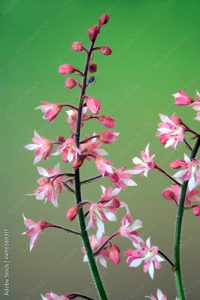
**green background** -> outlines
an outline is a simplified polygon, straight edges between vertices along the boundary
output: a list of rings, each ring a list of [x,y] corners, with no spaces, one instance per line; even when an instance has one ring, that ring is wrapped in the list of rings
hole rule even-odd
[[[199,17],[200,1],[173,0],[155,1],[130,1],[126,0],[100,1],[81,1],[63,0],[58,1],[0,0],[0,25],[2,38],[1,49],[1,65],[0,69],[2,90],[0,126],[1,130],[1,164],[0,168],[1,182],[1,242],[3,242],[3,227],[10,231],[11,256],[10,271],[10,299],[21,300],[41,299],[39,294],[52,290],[59,294],[74,291],[82,292],[94,297],[97,297],[86,264],[82,263],[79,238],[54,230],[46,230],[36,247],[29,253],[28,238],[20,235],[24,230],[21,213],[35,220],[44,219],[62,225],[77,228],[76,221],[68,225],[65,216],[66,211],[74,202],[72,195],[65,191],[59,199],[59,208],[55,209],[52,205],[43,203],[25,195],[32,192],[36,187],[37,171],[33,164],[33,153],[25,150],[24,145],[30,143],[34,128],[42,135],[52,139],[58,134],[70,135],[64,110],[54,123],[50,124],[42,119],[40,111],[34,111],[40,101],[77,103],[79,90],[68,91],[64,86],[64,77],[58,74],[57,69],[60,64],[69,63],[82,68],[84,63],[84,53],[71,53],[70,46],[73,41],[80,40],[88,46],[87,29],[97,22],[99,16],[106,11],[110,16],[110,23],[102,29],[98,44],[112,46],[113,56],[107,57],[97,54],[95,60],[98,65],[97,82],[88,93],[102,101],[103,113],[111,115],[117,120],[116,131],[120,133],[119,140],[110,146],[103,147],[109,151],[111,159],[117,167],[124,165],[132,168],[132,158],[150,142],[158,164],[168,170],[170,161],[182,157],[186,150],[181,144],[176,151],[162,147],[155,135],[160,113],[168,114],[177,113],[190,125],[198,131],[199,122],[193,121],[195,114],[190,108],[178,108],[174,106],[172,94],[179,89],[183,89],[192,96],[199,87],[200,73],[200,21]],[[172,253],[176,208],[161,197],[162,189],[169,186],[169,181],[157,172],[152,172],[147,178],[133,177],[138,184],[138,188],[129,188],[121,193],[121,200],[128,202],[134,217],[142,219],[144,223],[141,233],[144,238],[151,236],[152,243],[157,245],[171,257]],[[108,270],[100,269],[111,299],[123,300],[140,299],[155,292],[158,286],[167,294],[170,300],[176,297],[173,274],[168,264],[164,263],[160,271],[156,271],[154,281],[140,269],[129,268],[123,257],[120,266],[109,265]],[[199,299],[200,288],[199,261],[200,242],[199,219],[192,216],[192,212],[188,211],[185,215],[182,250],[183,254],[182,258],[185,286],[188,299]],[[98,200],[100,193],[99,184],[109,185],[107,180],[83,187],[83,199]],[[92,133],[102,128],[94,122],[90,122],[85,128],[83,134]],[[92,163],[82,171],[83,178],[98,173]],[[54,166],[62,157],[54,157],[48,161],[39,163],[43,167]],[[1,299],[3,299],[3,255],[1,250]],[[122,253],[130,247],[130,242],[118,239],[122,249]],[[120,223],[107,226],[107,232],[112,233]]]

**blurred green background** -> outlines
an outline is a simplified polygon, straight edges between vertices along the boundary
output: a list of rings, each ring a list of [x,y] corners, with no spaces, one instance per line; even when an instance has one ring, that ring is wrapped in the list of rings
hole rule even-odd
[[[79,89],[69,92],[64,86],[64,78],[57,71],[59,64],[70,63],[82,69],[84,62],[84,53],[72,53],[70,49],[72,41],[80,40],[88,46],[87,29],[97,22],[99,16],[106,11],[110,16],[110,23],[102,29],[98,44],[111,46],[114,55],[107,57],[97,54],[95,60],[98,65],[97,82],[87,93],[103,101],[103,113],[111,115],[117,120],[116,131],[120,132],[120,139],[108,147],[103,147],[110,152],[110,158],[118,168],[123,165],[132,166],[132,157],[137,155],[150,141],[152,150],[156,155],[157,163],[169,171],[169,164],[171,160],[182,157],[186,150],[181,144],[176,151],[163,149],[155,135],[160,113],[168,114],[177,113],[190,125],[197,130],[198,122],[193,120],[195,113],[190,109],[174,107],[172,94],[179,89],[183,89],[192,96],[199,87],[200,73],[200,21],[199,17],[200,1],[173,0],[155,1],[130,1],[126,0],[98,1],[62,0],[58,1],[0,0],[0,10],[1,49],[1,64],[0,68],[2,93],[0,118],[1,132],[1,164],[0,168],[1,180],[1,243],[3,247],[3,227],[10,231],[10,300],[27,300],[40,299],[40,294],[53,290],[59,294],[74,291],[82,292],[96,298],[96,293],[91,280],[87,265],[82,263],[79,238],[54,230],[46,230],[36,247],[29,254],[28,238],[20,235],[24,230],[21,213],[35,220],[44,219],[62,225],[77,228],[76,221],[69,225],[65,218],[66,210],[75,203],[72,195],[66,191],[59,199],[59,208],[55,209],[51,204],[46,204],[24,194],[32,193],[36,186],[37,171],[33,164],[33,153],[25,150],[24,145],[30,143],[35,128],[40,134],[52,139],[58,134],[69,135],[65,112],[60,115],[52,125],[42,119],[40,111],[34,111],[40,101],[77,103]],[[152,172],[147,179],[134,177],[138,184],[138,188],[129,188],[121,193],[121,199],[129,204],[134,217],[142,219],[144,223],[141,233],[144,238],[151,236],[152,243],[157,245],[171,257],[173,241],[176,209],[161,197],[162,189],[169,186],[169,181],[158,173]],[[160,271],[156,271],[154,281],[140,269],[129,268],[123,257],[120,266],[109,265],[108,270],[100,269],[111,299],[123,300],[140,299],[155,292],[158,286],[167,294],[170,300],[176,297],[173,274],[168,264],[164,263]],[[183,254],[182,258],[185,286],[188,299],[198,300],[200,292],[199,254],[200,246],[199,219],[192,216],[192,211],[187,211],[185,215],[182,249]],[[110,185],[104,180],[93,185],[84,186],[83,199],[99,200],[100,192],[99,184]],[[93,133],[102,127],[92,121],[83,129],[83,134]],[[83,178],[97,174],[96,168],[91,164],[81,172]],[[62,157],[54,157],[46,162],[41,161],[40,166],[54,166]],[[3,253],[1,250],[1,299],[8,298],[3,296]],[[118,239],[123,252],[131,246],[129,242]],[[107,226],[107,232],[112,233],[120,223]]]

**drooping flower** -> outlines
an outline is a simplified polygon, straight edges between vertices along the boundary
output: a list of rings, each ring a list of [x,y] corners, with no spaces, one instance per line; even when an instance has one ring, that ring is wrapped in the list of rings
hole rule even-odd
[[[134,173],[134,171],[132,170],[126,170],[126,167],[121,167],[121,168],[117,170],[109,175],[109,180],[117,187],[123,189],[125,189],[126,186],[137,186],[137,185],[131,178],[131,177]]]
[[[178,106],[187,106],[193,103],[194,101],[191,97],[184,92],[184,91],[181,90],[176,93],[174,94],[173,95],[175,99],[175,104]]]
[[[104,131],[100,133],[99,136],[100,141],[105,144],[109,144],[114,141],[116,140],[119,135],[120,134],[112,131]]]
[[[99,156],[95,158],[95,163],[99,171],[102,175],[103,176],[107,176],[113,173],[113,166],[111,162],[110,161],[103,158]]]
[[[35,157],[34,164],[38,163],[43,157],[45,161],[48,157],[49,157],[51,153],[53,148],[53,144],[51,141],[44,137],[41,137],[38,132],[34,131],[34,136],[32,140],[34,144],[29,144],[24,147],[28,150],[34,150]]]
[[[163,293],[160,289],[157,289],[157,296],[152,295],[150,296],[146,296],[146,298],[149,298],[151,300],[167,300],[167,296],[164,294]]]
[[[30,252],[36,244],[38,240],[44,229],[45,229],[51,226],[52,225],[45,221],[34,222],[32,219],[27,219],[23,214],[24,225],[29,229],[21,234],[23,234],[26,235],[30,237]]]
[[[116,188],[114,189],[110,188],[106,188],[103,186],[101,186],[102,192],[101,199],[100,199],[102,202],[105,201],[115,200],[119,202],[119,198],[118,196],[121,190],[121,189]]]
[[[199,121],[200,121],[200,94],[197,90],[196,96],[198,99],[198,101],[193,102],[191,105],[193,110],[197,111],[197,114],[195,119]]]
[[[188,183],[188,187],[191,192],[196,186],[200,184],[200,160],[198,159],[190,159],[185,153],[184,158],[184,160],[177,160],[172,162],[170,166],[172,167],[170,168],[177,169],[183,167],[184,169],[174,174],[173,177],[180,179],[183,181],[189,181]]]
[[[55,169],[46,169],[39,167],[38,168],[38,173],[44,177],[39,178],[37,181],[40,186],[36,189],[34,193],[29,195],[35,195],[37,200],[44,200],[52,203],[54,207],[58,207],[57,198],[57,189],[61,194],[63,187],[63,182],[64,176],[59,176],[60,174],[60,165],[58,164],[53,168]]]
[[[115,244],[111,241],[95,256],[96,263],[97,262],[99,262],[103,267],[107,267],[107,263],[106,259],[108,259],[114,264],[119,264],[120,260],[120,248]],[[97,238],[95,235],[93,235],[89,237],[93,253],[94,253],[110,238],[107,236],[103,236],[102,238],[98,239]],[[84,257],[83,261],[88,263],[88,259],[85,248],[83,246],[82,250]]]
[[[93,114],[97,115],[99,112],[101,108],[101,104],[98,99],[91,97],[86,97],[86,102],[88,110]]]
[[[160,114],[160,118],[162,122],[159,125],[159,127],[156,134],[160,139],[160,143],[165,145],[165,148],[172,146],[175,150],[177,146],[177,145],[184,140],[184,134],[186,130],[186,129],[182,124],[180,118],[178,118],[175,114],[170,117]]]
[[[144,241],[138,244],[139,243],[134,243],[134,246],[136,249],[126,251],[124,256],[127,256],[127,262],[130,263],[130,267],[138,267],[143,262],[144,262],[144,266],[143,268],[144,272],[149,272],[150,277],[153,279],[154,277],[154,268],[159,269],[160,269],[161,265],[161,262],[165,260],[158,254],[159,248],[156,246],[151,246],[150,239],[151,238],[147,238],[146,243]]]
[[[80,152],[81,151],[77,148],[76,143],[73,137],[71,137],[66,140],[60,145],[59,144],[57,151],[52,155],[58,155],[62,154],[63,161],[66,162],[72,162],[72,160],[75,160],[77,156]]]
[[[46,119],[50,121],[50,122],[54,121],[54,120],[60,112],[63,106],[63,105],[58,104],[54,104],[44,101],[40,103],[43,104],[39,106],[35,109],[39,109],[44,113],[43,118],[44,119]]]
[[[66,112],[68,116],[67,121],[69,124],[72,130],[75,130],[76,128],[76,124],[78,115],[78,111],[74,109],[70,110],[66,111]],[[85,106],[83,109],[82,116],[82,120],[86,119],[89,117],[86,114],[87,109]],[[83,127],[84,123],[82,121],[81,123],[81,127]]]
[[[180,186],[176,184],[172,184],[171,187],[164,190],[163,190],[162,194],[165,199],[174,201],[178,206],[180,200],[181,194],[181,188]],[[200,202],[200,196],[199,198],[200,191],[196,189],[194,189],[191,191],[187,190],[186,197],[184,205],[188,208],[192,207],[199,202]]]
[[[134,173],[132,174],[141,174],[141,176],[143,176],[147,177],[149,171],[154,169],[155,167],[154,156],[156,155],[152,155],[151,151],[149,149],[149,144],[148,144],[145,149],[145,151],[141,151],[141,158],[143,159],[137,158],[139,157],[134,157],[133,159],[133,163],[137,165],[133,168]]]
[[[132,217],[129,212],[122,218],[122,222],[121,226],[118,231],[118,234],[123,237],[127,238],[133,242],[135,243],[139,243],[142,242],[142,239],[139,237],[138,232],[137,230],[141,228],[143,226],[142,221],[137,219],[138,220],[133,221]]]
[[[73,299],[76,297],[71,298],[73,297],[69,297],[66,295],[62,295],[58,296],[58,295],[52,292],[48,293],[47,292],[44,296],[42,295],[41,294],[42,300],[68,300]]]

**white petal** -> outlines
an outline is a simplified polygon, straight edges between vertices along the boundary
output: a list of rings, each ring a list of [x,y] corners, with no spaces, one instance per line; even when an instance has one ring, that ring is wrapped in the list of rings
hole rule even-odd
[[[100,155],[103,156],[108,155],[108,152],[106,150],[102,149],[96,149],[95,152]]]
[[[23,146],[26,148],[24,149],[30,150],[34,150],[38,148],[39,146],[35,144],[30,144]]]
[[[107,262],[105,258],[101,257],[99,259],[100,264],[104,267],[106,268],[107,266]]]
[[[105,215],[109,221],[116,221],[117,219],[114,213],[109,212],[105,212]]]
[[[137,186],[137,185],[133,180],[129,179],[124,179],[123,182],[128,186]]]
[[[37,131],[35,129],[34,132],[34,137],[38,138],[42,138],[41,137]]]
[[[146,244],[148,248],[151,248],[150,237],[146,240]]]
[[[134,164],[142,164],[143,162],[140,158],[136,157],[135,156],[132,160]]]
[[[149,267],[149,273],[151,278],[153,279],[154,275],[154,266],[152,262],[151,263]]]
[[[111,195],[111,196],[115,196],[119,194],[121,190],[120,188],[116,188],[112,190]]]
[[[187,170],[181,170],[179,171],[172,176],[176,178],[181,178],[182,177],[186,174]]]
[[[191,191],[195,188],[196,184],[195,178],[196,177],[192,176],[189,181],[188,186],[189,190]]]
[[[165,147],[166,148],[167,148],[173,145],[174,141],[174,138],[171,138],[166,142]]]
[[[41,167],[37,167],[38,173],[43,176],[45,177],[49,177],[49,174],[47,170]]]
[[[136,220],[135,220],[133,224],[134,230],[141,228],[143,225],[142,221],[138,219]]]
[[[130,263],[130,267],[137,267],[142,263],[142,259],[140,258],[134,260]]]
[[[190,163],[191,161],[189,157],[185,154],[184,153],[184,158],[185,162]]]

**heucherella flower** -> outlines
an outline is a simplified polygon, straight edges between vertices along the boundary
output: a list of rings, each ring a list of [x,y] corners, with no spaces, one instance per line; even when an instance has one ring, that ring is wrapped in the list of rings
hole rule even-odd
[[[138,219],[133,222],[132,216],[131,216],[129,212],[122,218],[122,222],[121,226],[118,231],[118,234],[122,237],[128,238],[130,240],[135,243],[139,243],[143,241],[139,236],[137,230],[141,228],[143,225],[141,220],[138,220]]]
[[[73,51],[77,52],[81,51],[80,52],[84,50],[84,46],[83,46],[82,42],[78,41],[74,41],[76,42],[73,42],[71,47]]]
[[[148,144],[145,149],[145,151],[141,151],[141,158],[143,159],[137,158],[139,157],[134,157],[133,159],[133,163],[137,165],[133,168],[134,173],[132,174],[141,174],[141,176],[143,176],[147,177],[149,171],[154,169],[155,168],[155,164],[154,159],[155,155],[152,155],[151,151],[149,149],[149,144]]]
[[[110,144],[111,142],[116,141],[116,140],[119,135],[120,134],[112,131],[104,131],[99,134],[99,139],[102,143],[106,144]]]
[[[60,112],[63,106],[64,105],[57,104],[53,104],[46,101],[41,102],[42,105],[39,106],[35,109],[39,109],[44,113],[43,118],[44,119],[46,119],[50,121],[50,122],[54,121],[54,120]]]
[[[60,165],[58,164],[53,168],[55,169],[46,169],[39,167],[37,168],[40,175],[44,176],[40,178],[37,181],[40,186],[36,189],[34,193],[28,195],[35,195],[37,200],[44,200],[52,203],[54,207],[58,207],[57,198],[57,189],[61,194],[63,187],[63,182],[64,176],[59,176],[60,174]]]
[[[34,131],[34,136],[32,140],[34,144],[29,144],[24,147],[28,150],[34,150],[35,157],[34,164],[38,163],[43,157],[45,161],[48,157],[49,157],[52,151],[53,147],[53,142],[52,142],[46,138],[45,137],[41,137],[37,131]]]
[[[40,235],[42,234],[43,230],[51,226],[52,225],[45,221],[34,222],[32,219],[27,219],[23,214],[24,224],[24,225],[29,229],[21,234],[26,235],[30,237],[30,252],[36,244],[39,239]]]
[[[197,111],[197,115],[195,119],[199,121],[200,121],[200,94],[197,90],[196,96],[198,99],[198,101],[195,101],[195,102],[191,104],[193,110]]]
[[[52,292],[48,293],[47,293],[43,296],[42,294],[41,296],[42,300],[68,300],[76,298],[74,296],[73,298],[66,296],[68,295],[63,295],[59,296],[56,294]]]
[[[76,145],[75,141],[73,137],[71,137],[66,140],[60,145],[59,145],[57,150],[53,155],[57,156],[58,155],[62,154],[62,158],[64,162],[71,162],[76,159],[77,155],[81,152],[80,151]]]
[[[100,123],[104,126],[108,128],[112,128],[115,127],[115,120],[111,117],[103,115],[98,118],[98,119]]]
[[[151,246],[150,239],[151,238],[147,238],[146,243],[144,241],[140,243],[133,243],[136,249],[126,251],[124,256],[127,256],[127,262],[130,263],[130,267],[138,267],[143,262],[144,262],[144,266],[143,268],[144,272],[149,272],[150,277],[153,279],[154,277],[154,268],[159,269],[160,269],[161,265],[161,262],[165,260],[158,254],[159,248],[156,246]]]
[[[134,173],[134,170],[126,170],[126,167],[121,167],[121,168],[117,170],[109,175],[109,180],[118,188],[125,189],[126,186],[137,186],[137,185],[131,178],[131,177]]]
[[[184,140],[184,134],[186,130],[187,129],[183,126],[181,121],[175,114],[170,117],[160,114],[160,118],[162,122],[162,123],[159,124],[159,127],[156,134],[160,139],[160,143],[165,145],[165,148],[172,146],[175,150],[177,146],[177,145]]]
[[[164,190],[163,190],[162,194],[165,199],[174,201],[178,206],[180,200],[181,194],[181,188],[180,186],[176,184],[172,184],[171,187]],[[191,191],[187,190],[185,202],[184,204],[186,208],[190,208],[194,206],[199,204],[200,206],[200,196],[199,198],[200,191],[196,189],[194,189]]]
[[[184,160],[176,160],[174,161],[170,164],[171,168],[176,169],[178,169],[182,167],[184,168],[183,170],[179,171],[172,176],[175,178],[180,179],[183,181],[189,181],[188,183],[188,187],[191,192],[196,186],[200,184],[200,160],[198,159],[190,159],[185,153],[184,158]]]
[[[96,157],[95,159],[95,163],[99,171],[102,176],[107,176],[113,173],[113,167],[112,163],[108,160],[105,159],[101,157]]]
[[[66,112],[68,116],[67,121],[70,126],[71,129],[74,130],[76,129],[76,124],[78,115],[78,111],[74,109],[70,110],[66,111]],[[82,113],[82,120],[86,119],[89,117],[86,115],[87,107],[84,107]],[[84,125],[83,121],[81,124],[81,127],[85,126]]]
[[[110,241],[95,257],[96,262],[99,262],[103,267],[107,267],[107,263],[106,259],[108,259],[114,264],[119,264],[120,262],[120,248],[115,244],[111,241]],[[94,235],[93,235],[89,237],[93,253],[94,253],[110,238],[107,236],[103,236],[103,237],[99,239]],[[83,261],[88,263],[88,259],[85,248],[83,246],[82,251],[84,255]]]
[[[91,160],[92,158],[96,158],[96,157],[108,155],[107,151],[103,150],[105,149],[100,149],[99,146],[101,145],[101,141],[97,140],[97,138],[93,137],[95,138],[93,138],[86,142],[81,144],[80,145],[79,150],[80,148],[80,154],[86,156],[84,157],[88,160]]]
[[[176,93],[174,94],[173,95],[175,99],[175,104],[178,106],[187,106],[193,103],[194,101],[191,97],[184,92],[184,91],[181,90]]]
[[[121,190],[121,189],[116,188],[114,189],[110,188],[106,188],[103,186],[101,186],[102,194],[100,200],[100,201],[105,202],[103,201],[107,202],[106,201],[114,200],[119,201],[119,197],[118,196]]]
[[[160,289],[157,289],[157,296],[152,295],[150,296],[146,296],[146,298],[149,298],[151,300],[167,300],[167,296],[164,294],[163,293]]]
[[[65,87],[69,89],[72,89],[77,86],[78,82],[78,81],[73,78],[67,78],[65,81]]]
[[[101,103],[96,98],[90,97],[86,97],[86,104],[89,111],[93,114],[97,115],[99,112],[101,108]]]
[[[72,65],[68,64],[64,64],[58,67],[60,68],[58,70],[60,74],[64,75],[68,75],[74,73],[76,71],[76,67],[75,69]]]

